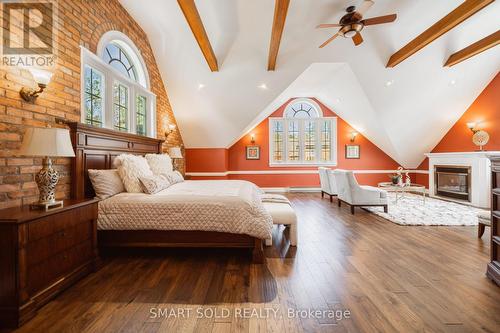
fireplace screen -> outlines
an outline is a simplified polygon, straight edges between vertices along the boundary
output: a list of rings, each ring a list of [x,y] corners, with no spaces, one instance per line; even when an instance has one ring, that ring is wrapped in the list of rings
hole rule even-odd
[[[436,193],[441,196],[463,200],[470,201],[470,167],[446,166],[436,166],[435,171],[435,179]]]

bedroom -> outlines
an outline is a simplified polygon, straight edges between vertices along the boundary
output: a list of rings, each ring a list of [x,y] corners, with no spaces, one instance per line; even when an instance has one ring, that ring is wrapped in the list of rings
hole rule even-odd
[[[124,331],[332,332],[405,331],[496,331],[500,325],[499,192],[500,185],[499,26],[500,3],[489,0],[446,1],[334,0],[294,1],[92,0],[0,1],[3,26],[0,77],[0,330],[65,332]]]

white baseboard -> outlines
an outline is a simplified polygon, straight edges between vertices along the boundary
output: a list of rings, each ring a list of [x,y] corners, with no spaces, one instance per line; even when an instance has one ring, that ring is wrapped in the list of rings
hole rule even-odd
[[[278,193],[297,192],[321,192],[321,188],[311,187],[262,187],[261,189],[269,193]]]

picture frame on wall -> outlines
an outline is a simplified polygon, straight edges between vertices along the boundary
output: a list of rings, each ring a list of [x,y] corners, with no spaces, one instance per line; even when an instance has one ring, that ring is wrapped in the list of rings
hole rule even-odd
[[[346,145],[345,148],[345,158],[348,159],[359,159],[360,157],[360,146],[358,145]]]
[[[246,159],[249,160],[260,160],[260,146],[255,146],[255,145],[253,146],[246,146]]]

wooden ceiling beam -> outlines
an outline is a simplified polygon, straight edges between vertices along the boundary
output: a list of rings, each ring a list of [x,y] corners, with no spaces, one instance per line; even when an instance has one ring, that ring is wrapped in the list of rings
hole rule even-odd
[[[290,0],[275,0],[275,6],[273,24],[269,50],[268,63],[268,71],[274,71],[276,67],[276,63],[281,40],[282,35],[284,28],[288,9]]]
[[[451,55],[448,59],[444,65],[444,67],[450,67],[455,65],[478,54],[491,48],[499,44],[500,42],[500,29],[494,33],[480,40],[457,52]]]
[[[402,48],[391,56],[386,67],[394,67],[423,48],[427,45],[441,36],[494,1],[495,0],[466,0],[459,6],[407,44]]]
[[[197,42],[212,72],[218,71],[218,67],[217,60],[209,40],[207,34],[200,16],[195,4],[194,0],[178,0],[178,3],[186,19]]]

